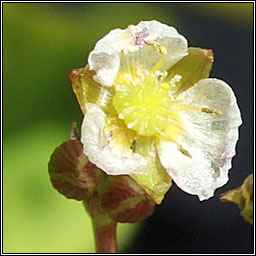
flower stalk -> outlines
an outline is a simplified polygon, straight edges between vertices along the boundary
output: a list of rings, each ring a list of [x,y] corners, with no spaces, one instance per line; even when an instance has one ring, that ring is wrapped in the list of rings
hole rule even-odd
[[[104,214],[100,211],[98,203],[98,199],[95,197],[88,201],[83,201],[84,204],[87,211],[91,217],[94,233],[95,243],[96,253],[116,253],[117,251],[117,241],[116,236],[117,222],[108,217],[108,215]]]

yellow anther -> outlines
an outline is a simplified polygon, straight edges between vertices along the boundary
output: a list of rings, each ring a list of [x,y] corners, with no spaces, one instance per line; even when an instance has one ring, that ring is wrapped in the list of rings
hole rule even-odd
[[[154,41],[150,41],[144,40],[145,43],[149,46],[151,46],[160,53],[165,55],[167,54],[167,50],[166,47],[165,47],[158,42]]]
[[[205,113],[214,114],[220,115],[222,112],[220,110],[207,108],[202,107],[202,108],[194,106],[183,104],[177,104],[172,107],[177,111],[200,111]]]
[[[166,141],[171,142],[175,144],[176,144],[178,150],[184,155],[190,158],[192,158],[192,155],[178,143],[177,142],[174,138],[178,136],[174,136],[170,134],[166,134],[167,136],[166,138],[165,134],[160,134],[162,135],[158,135],[157,137],[158,141],[160,138],[160,140],[162,139]]]
[[[201,108],[201,112],[210,113],[220,115],[222,112],[220,110],[214,109],[205,108]]]
[[[190,158],[192,158],[192,155],[179,144],[177,144],[177,147],[180,152],[186,156]]]

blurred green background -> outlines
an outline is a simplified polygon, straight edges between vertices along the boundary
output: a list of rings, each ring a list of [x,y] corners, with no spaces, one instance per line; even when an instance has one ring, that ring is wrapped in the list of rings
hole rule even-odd
[[[3,253],[71,253],[94,252],[94,246],[92,230],[90,220],[83,208],[82,204],[76,201],[66,199],[52,188],[49,179],[47,165],[51,154],[56,147],[69,138],[71,123],[75,120],[80,126],[82,115],[72,91],[68,76],[69,70],[84,66],[89,52],[97,41],[112,29],[117,27],[124,28],[130,24],[136,24],[142,20],[156,20],[173,26],[190,41],[193,31],[189,30],[189,20],[185,18],[183,11],[186,10],[205,21],[208,17],[228,26],[235,26],[250,31],[253,19],[253,4],[248,3],[244,4],[189,4],[125,3],[3,3]],[[125,251],[131,246],[142,228],[138,225],[119,225],[119,252]],[[197,44],[192,46],[211,47],[211,45],[203,45]],[[158,212],[165,208],[158,206]],[[198,35],[194,34],[195,43]],[[219,59],[227,57],[219,55]],[[227,42],[220,41],[219,45]]]

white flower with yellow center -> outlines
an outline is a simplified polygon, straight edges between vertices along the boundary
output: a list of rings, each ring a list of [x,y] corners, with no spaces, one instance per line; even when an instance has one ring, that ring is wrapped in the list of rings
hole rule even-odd
[[[228,180],[228,171],[231,167],[231,160],[235,153],[235,148],[238,137],[238,128],[241,123],[241,119],[235,96],[231,88],[224,82],[220,80],[207,78],[213,62],[213,56],[211,51],[197,48],[188,48],[186,39],[173,28],[155,21],[144,21],[135,26],[131,25],[125,30],[117,29],[113,30],[98,42],[88,58],[88,64],[84,69],[74,70],[70,75],[73,83],[73,87],[84,115],[81,133],[81,140],[84,146],[84,152],[92,163],[110,175],[128,174],[159,204],[171,185],[171,179],[185,192],[198,196],[201,201],[212,197],[215,189],[225,184]]]

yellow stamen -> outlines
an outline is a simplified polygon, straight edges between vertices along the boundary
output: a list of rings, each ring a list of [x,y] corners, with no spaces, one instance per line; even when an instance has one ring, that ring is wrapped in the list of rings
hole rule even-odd
[[[214,109],[205,108],[201,108],[201,112],[210,113],[220,115],[222,112],[220,110]]]
[[[161,56],[159,60],[150,72],[147,77],[145,81],[145,83],[149,82],[153,82],[153,77],[155,72],[161,69],[164,63],[167,52],[166,48],[159,43],[154,41],[145,41],[145,42],[147,45],[152,47],[161,54]]]
[[[174,104],[173,106],[173,110],[178,111],[198,111],[206,113],[215,114],[220,115],[222,112],[220,110],[207,108],[202,107],[202,108],[194,106],[183,104]]]
[[[168,137],[168,138],[160,136],[158,139],[159,140],[163,140],[174,143],[175,144],[176,144],[178,150],[184,155],[190,158],[192,158],[192,155],[185,149],[172,137]]]
[[[190,158],[192,158],[192,155],[180,145],[178,144],[176,144],[179,151],[186,156]]]

